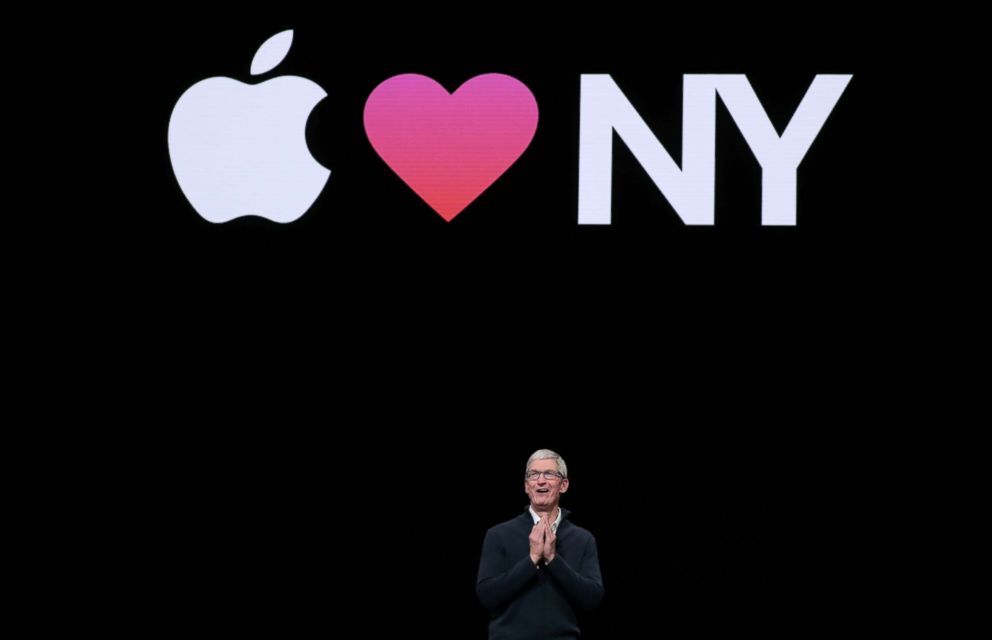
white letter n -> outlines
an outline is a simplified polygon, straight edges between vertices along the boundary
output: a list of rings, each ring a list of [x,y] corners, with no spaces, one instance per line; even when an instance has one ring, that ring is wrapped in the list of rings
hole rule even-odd
[[[712,79],[690,75],[684,75],[682,169],[678,166],[654,135],[612,78],[606,74],[582,74],[581,78],[579,152],[579,224],[611,224],[613,130],[617,133],[683,221],[690,225],[712,225],[714,221],[715,105],[715,88]]]

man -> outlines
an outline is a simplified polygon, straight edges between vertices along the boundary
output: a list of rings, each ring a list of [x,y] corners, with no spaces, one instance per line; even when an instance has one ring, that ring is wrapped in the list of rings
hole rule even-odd
[[[524,514],[489,529],[484,540],[477,584],[477,593],[483,605],[491,614],[489,640],[563,639],[580,637],[576,609],[592,610],[601,602],[604,593],[595,538],[586,530],[567,521],[569,513],[559,508],[559,499],[569,488],[566,463],[558,454],[545,448],[531,455],[526,467],[524,489],[531,502]]]

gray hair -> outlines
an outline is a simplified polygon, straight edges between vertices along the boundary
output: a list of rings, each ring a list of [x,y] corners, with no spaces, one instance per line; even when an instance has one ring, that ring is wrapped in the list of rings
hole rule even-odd
[[[564,479],[568,476],[566,463],[560,455],[553,451],[548,449],[540,449],[533,453],[528,460],[526,465],[525,472],[526,474],[530,469],[531,463],[536,460],[553,459],[556,461],[558,471]]]

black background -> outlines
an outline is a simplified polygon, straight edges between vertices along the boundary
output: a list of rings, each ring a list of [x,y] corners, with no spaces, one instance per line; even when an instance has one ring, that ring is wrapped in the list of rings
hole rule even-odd
[[[584,625],[590,638],[826,637],[862,617],[874,581],[870,459],[883,436],[851,420],[886,351],[884,298],[897,288],[879,243],[899,245],[898,211],[880,204],[889,177],[880,158],[897,123],[886,109],[886,59],[876,51],[877,28],[857,11],[835,7],[826,15],[659,7],[663,18],[613,7],[541,12],[495,7],[470,18],[445,11],[359,8],[354,16],[324,11],[172,10],[136,19],[117,35],[120,97],[110,110],[108,163],[117,178],[106,215],[80,222],[81,272],[71,275],[81,314],[93,318],[85,349],[113,371],[114,395],[128,399],[108,414],[157,426],[111,443],[115,454],[92,526],[109,536],[123,625],[188,631],[344,634],[388,636],[485,637],[485,614],[474,598],[474,579],[484,530],[523,509],[522,466],[533,449],[550,446],[566,456],[574,480],[564,505],[598,537],[608,600]],[[686,228],[619,140],[615,145],[613,225],[581,228],[576,224],[579,74],[610,73],[676,160],[680,150],[682,73],[745,73],[780,132],[817,73],[853,73],[854,77],[798,170],[798,226],[778,228],[760,226],[760,168],[722,104],[717,109],[716,225]],[[310,150],[333,174],[306,216],[286,226],[248,218],[217,226],[202,220],[184,199],[170,168],[166,139],[169,114],[182,92],[200,79],[221,74],[246,81],[253,53],[269,36],[295,28],[293,48],[274,73],[309,77],[329,92],[307,124]],[[479,73],[502,72],[522,80],[536,95],[541,117],[533,144],[507,173],[449,224],[443,221],[380,161],[365,138],[361,119],[365,98],[380,81],[406,71],[430,75],[450,90]]]

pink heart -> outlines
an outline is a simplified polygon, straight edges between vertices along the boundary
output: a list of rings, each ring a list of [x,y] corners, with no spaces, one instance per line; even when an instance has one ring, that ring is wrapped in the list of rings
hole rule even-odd
[[[375,151],[397,175],[447,221],[451,220],[495,182],[520,156],[532,141],[538,123],[538,107],[532,92],[519,80],[503,74],[492,73],[473,77],[451,95],[435,80],[419,74],[403,74],[389,78],[376,87],[367,100],[364,112],[364,124],[367,135]]]

